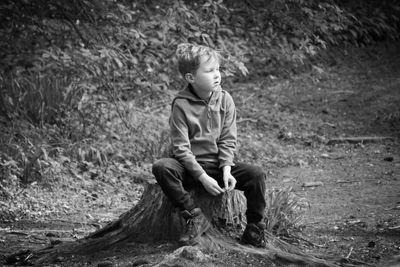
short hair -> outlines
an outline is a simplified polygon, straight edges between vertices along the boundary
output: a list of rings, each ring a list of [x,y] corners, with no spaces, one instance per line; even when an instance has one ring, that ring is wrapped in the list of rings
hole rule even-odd
[[[219,52],[207,46],[193,44],[187,43],[183,43],[178,45],[176,52],[178,59],[178,70],[184,77],[186,73],[195,73],[199,67],[200,63],[200,58],[203,56],[207,56],[209,61],[211,59],[219,61],[220,63],[221,57]]]

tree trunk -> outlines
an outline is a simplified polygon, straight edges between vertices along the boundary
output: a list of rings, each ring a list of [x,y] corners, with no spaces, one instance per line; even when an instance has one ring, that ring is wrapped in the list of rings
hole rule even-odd
[[[127,242],[152,242],[164,240],[177,241],[180,234],[184,229],[184,221],[181,217],[179,212],[164,195],[159,186],[154,182],[150,182],[146,186],[141,199],[135,207],[120,216],[117,220],[110,223],[103,228],[76,242],[64,243],[31,253],[28,258],[30,263],[41,264],[54,261],[58,257],[63,257],[71,255],[89,255],[93,253],[123,245]],[[241,245],[234,237],[239,235],[245,224],[246,200],[242,192],[235,190],[213,198],[203,189],[197,189],[191,192],[195,202],[213,225],[201,238],[198,247],[205,252],[215,252],[221,249],[253,254],[263,257],[272,264],[285,266],[292,264],[299,266],[340,266],[333,263],[305,254],[295,247],[267,233],[267,247],[262,249]]]

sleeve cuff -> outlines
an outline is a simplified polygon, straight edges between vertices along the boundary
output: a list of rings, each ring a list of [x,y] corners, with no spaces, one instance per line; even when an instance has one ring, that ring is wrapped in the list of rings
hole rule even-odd
[[[221,168],[225,166],[235,166],[235,164],[231,161],[220,161],[219,168]]]

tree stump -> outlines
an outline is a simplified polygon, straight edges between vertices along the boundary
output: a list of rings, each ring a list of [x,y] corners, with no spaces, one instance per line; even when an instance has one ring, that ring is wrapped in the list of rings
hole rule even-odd
[[[165,240],[177,241],[185,226],[185,222],[178,209],[174,207],[161,190],[157,183],[152,182],[147,184],[143,193],[142,197],[136,206],[123,215],[117,220],[88,236],[87,240],[93,239],[104,240],[100,242],[101,247],[95,247],[95,250],[106,248],[111,245],[108,241],[111,235],[115,240],[133,242],[153,242]],[[215,232],[213,228],[217,228],[218,231],[241,228],[245,223],[246,200],[242,192],[236,190],[214,197],[209,194],[202,188],[199,188],[190,192],[195,202],[212,224],[214,227],[208,231]]]
[[[157,183],[153,180],[147,183],[141,198],[137,205],[106,226],[84,238],[70,243],[63,243],[24,255],[19,258],[27,258],[24,263],[41,264],[52,262],[58,258],[73,255],[87,255],[121,246],[129,242],[136,242],[140,243],[162,241],[160,240],[177,241],[184,228],[184,222],[179,212],[164,195]],[[277,238],[270,233],[266,233],[267,243],[267,248],[257,248],[242,245],[230,233],[240,233],[245,224],[246,200],[242,192],[235,190],[213,198],[205,190],[200,188],[190,192],[195,202],[202,210],[213,226],[199,238],[199,242],[196,246],[201,250],[207,252],[214,252],[224,250],[231,250],[241,253],[247,253],[263,257],[274,265],[285,266],[292,264],[296,266],[340,266],[334,263],[304,253],[297,248]]]

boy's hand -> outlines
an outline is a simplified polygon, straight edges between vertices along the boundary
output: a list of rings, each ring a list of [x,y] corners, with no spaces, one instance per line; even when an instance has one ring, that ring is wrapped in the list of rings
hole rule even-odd
[[[228,192],[234,189],[236,185],[237,181],[236,180],[232,175],[231,172],[231,166],[224,166],[223,169],[223,176],[224,186],[224,190]]]
[[[207,192],[214,196],[219,195],[219,194],[224,192],[224,190],[218,185],[217,181],[205,173],[203,173],[199,178],[199,180],[203,185]]]
[[[224,189],[228,192],[234,189],[236,185],[237,181],[236,180],[229,171],[228,173],[224,173],[223,178],[224,183],[225,187]]]

